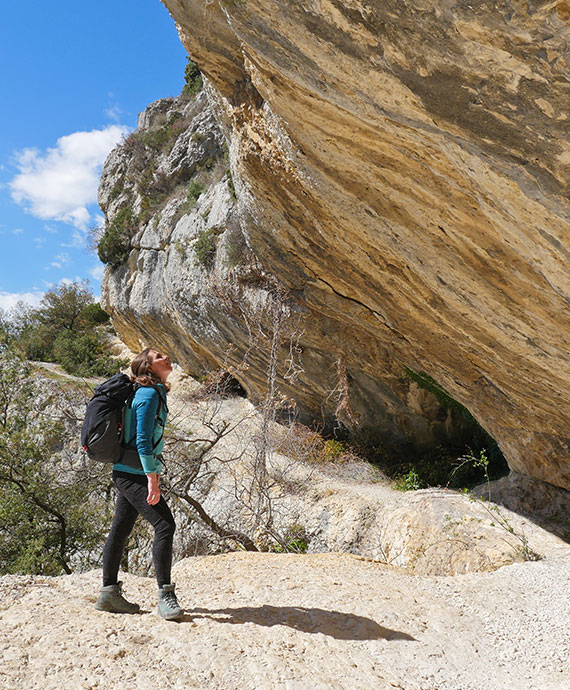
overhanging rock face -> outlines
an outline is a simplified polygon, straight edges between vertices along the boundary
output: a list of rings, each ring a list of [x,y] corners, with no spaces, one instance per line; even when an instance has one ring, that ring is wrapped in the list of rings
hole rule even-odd
[[[466,407],[498,441],[512,469],[570,489],[569,452],[570,317],[569,276],[570,203],[569,78],[570,2],[417,0],[223,1],[165,0],[186,47],[210,82],[228,138],[241,222],[263,266],[285,283],[308,310],[351,336],[346,342],[346,366],[380,373],[387,358],[429,374]]]

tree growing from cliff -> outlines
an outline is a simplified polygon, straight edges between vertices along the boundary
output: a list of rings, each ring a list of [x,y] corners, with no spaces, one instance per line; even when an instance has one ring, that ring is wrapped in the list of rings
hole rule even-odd
[[[187,57],[187,64],[185,68],[185,84],[183,88],[182,94],[186,96],[191,96],[197,93],[202,87],[203,82],[201,73],[196,63],[189,57]]]

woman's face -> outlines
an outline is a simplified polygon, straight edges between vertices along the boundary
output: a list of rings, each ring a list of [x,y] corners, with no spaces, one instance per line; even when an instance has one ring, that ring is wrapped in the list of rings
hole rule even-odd
[[[165,382],[172,370],[172,366],[168,357],[155,350],[151,350],[148,355],[151,362],[150,371],[164,382]]]

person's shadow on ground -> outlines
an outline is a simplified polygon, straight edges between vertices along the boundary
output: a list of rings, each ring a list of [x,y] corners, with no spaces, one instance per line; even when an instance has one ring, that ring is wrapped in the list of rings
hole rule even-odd
[[[219,623],[240,624],[249,622],[264,626],[284,625],[308,633],[321,633],[338,639],[351,640],[370,640],[383,639],[392,641],[397,640],[415,641],[413,637],[403,632],[383,627],[369,618],[352,614],[307,607],[279,607],[267,605],[258,607],[248,607],[217,609],[209,609],[195,608],[185,614],[183,621],[193,621],[197,618],[209,618]]]

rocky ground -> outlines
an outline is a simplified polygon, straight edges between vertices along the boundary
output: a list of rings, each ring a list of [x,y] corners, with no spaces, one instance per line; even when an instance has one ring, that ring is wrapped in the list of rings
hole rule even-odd
[[[213,690],[338,690],[399,688],[405,690],[562,690],[570,686],[570,642],[567,635],[570,612],[568,596],[570,551],[556,558],[510,565],[493,572],[444,577],[410,575],[401,569],[353,555],[336,553],[307,555],[235,553],[186,559],[175,565],[175,580],[186,614],[181,622],[165,622],[156,615],[153,579],[125,575],[125,588],[130,598],[142,604],[142,614],[131,616],[102,613],[92,609],[101,576],[98,571],[56,578],[11,576],[1,577],[0,688],[85,689],[207,688]]]

